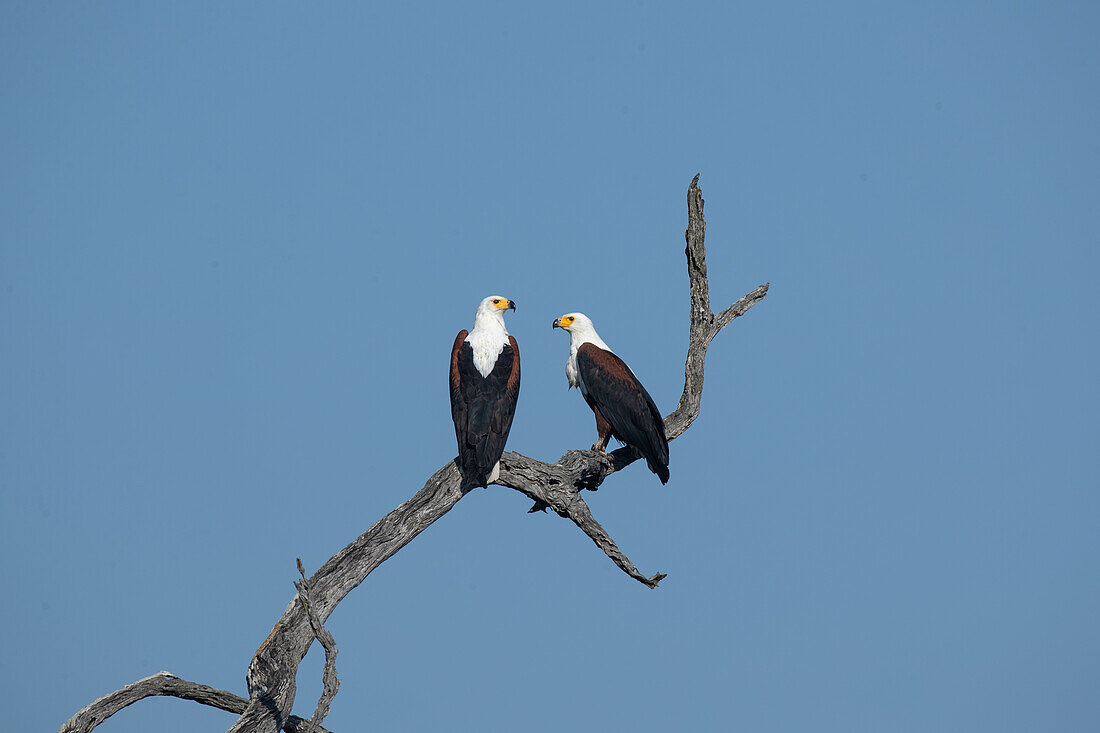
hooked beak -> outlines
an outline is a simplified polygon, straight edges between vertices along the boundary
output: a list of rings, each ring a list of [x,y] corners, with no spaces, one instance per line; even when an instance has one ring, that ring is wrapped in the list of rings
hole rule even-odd
[[[510,299],[508,301],[508,308],[514,311],[516,310],[516,306],[514,301]]]
[[[555,318],[552,324],[552,327],[555,328],[561,327],[560,320],[559,318]]]

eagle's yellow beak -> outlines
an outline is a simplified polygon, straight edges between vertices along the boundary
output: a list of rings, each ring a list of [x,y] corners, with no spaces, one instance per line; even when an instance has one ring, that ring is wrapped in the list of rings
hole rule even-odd
[[[501,299],[500,303],[496,303],[496,307],[501,310],[510,309],[514,311],[516,310],[515,301],[508,299]]]
[[[552,327],[559,327],[564,329],[569,326],[573,323],[575,319],[570,316],[562,316],[554,320]]]

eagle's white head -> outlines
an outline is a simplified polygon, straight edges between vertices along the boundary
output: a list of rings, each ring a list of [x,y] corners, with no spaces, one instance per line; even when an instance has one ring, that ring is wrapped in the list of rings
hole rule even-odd
[[[557,328],[561,328],[570,334],[571,339],[588,335],[597,335],[592,322],[585,314],[578,312],[564,314],[554,320],[552,326]]]
[[[586,343],[590,343],[604,350],[611,352],[609,348],[598,335],[591,320],[584,313],[574,312],[560,316],[554,320],[552,326],[556,328],[561,328],[570,334],[570,354],[566,362],[566,373],[569,387],[580,387],[583,393],[585,389],[581,381],[577,365],[577,353],[579,348]]]
[[[504,327],[504,312],[510,309],[514,311],[516,307],[514,301],[503,297],[494,295],[484,298],[480,303],[476,311],[474,329],[476,330],[480,327],[490,327],[497,324],[502,330]]]
[[[583,343],[590,342],[610,352],[610,350],[597,333],[590,318],[579,312],[564,314],[553,321],[553,327],[561,328],[570,334],[571,344],[571,350],[575,351]]]
[[[501,296],[489,296],[481,301],[475,314],[474,328],[467,335],[466,340],[472,348],[475,368],[486,378],[492,370],[509,337],[504,321],[504,312],[509,309],[515,310],[515,302]]]

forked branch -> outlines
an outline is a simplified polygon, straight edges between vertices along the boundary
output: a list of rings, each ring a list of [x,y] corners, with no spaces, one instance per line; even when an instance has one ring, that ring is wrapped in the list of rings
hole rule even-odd
[[[309,581],[305,574],[305,569],[299,557],[296,565],[302,580],[294,582],[299,594],[299,599],[309,619],[315,637],[321,644],[325,653],[325,659],[323,677],[323,689],[314,712],[309,721],[310,726],[317,730],[329,711],[331,703],[339,689],[340,683],[336,673],[335,660],[337,653],[333,636],[325,627],[311,605]]]

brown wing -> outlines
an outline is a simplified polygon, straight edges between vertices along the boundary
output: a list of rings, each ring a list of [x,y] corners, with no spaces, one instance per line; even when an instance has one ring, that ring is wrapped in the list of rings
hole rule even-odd
[[[468,335],[468,331],[464,329],[458,333],[453,346],[450,363],[449,378],[449,385],[451,404],[451,410],[458,444],[461,453],[462,446],[466,445],[468,406],[462,388],[462,375],[459,368],[459,359],[461,350]]]
[[[509,334],[509,344],[512,352],[510,368],[508,368],[503,393],[500,398],[495,412],[494,429],[500,436],[500,449],[502,453],[509,433],[517,404],[520,385],[520,358],[517,340]],[[504,351],[508,350],[507,346]]]
[[[617,355],[586,342],[577,351],[577,366],[584,388],[604,419],[610,424],[614,436],[638,450],[645,458],[650,469],[665,483],[668,479],[669,452],[661,414],[648,392],[628,367]]]

